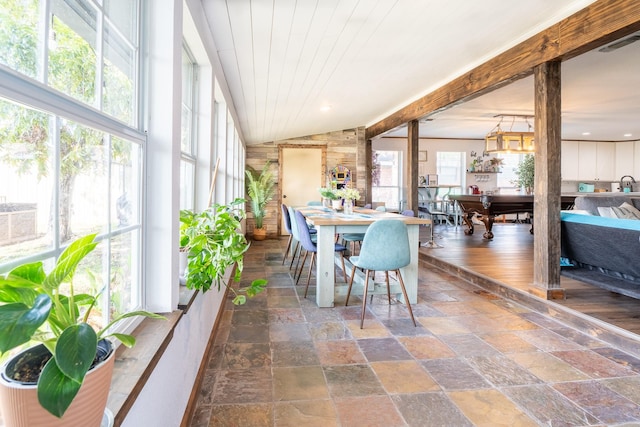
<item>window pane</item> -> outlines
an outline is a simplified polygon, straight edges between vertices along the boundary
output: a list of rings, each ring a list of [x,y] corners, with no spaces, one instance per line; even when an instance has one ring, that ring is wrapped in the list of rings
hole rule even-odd
[[[124,37],[134,45],[137,45],[137,28],[138,14],[137,10],[138,4],[138,0],[104,0],[104,5],[103,7],[107,20],[117,28],[124,36]]]
[[[59,11],[54,11],[54,16],[52,28],[56,42],[55,49],[51,49],[49,53],[49,72],[48,77],[50,86],[56,89],[90,105],[95,105],[96,61],[96,11],[90,7],[84,7],[80,16],[75,11],[67,7],[61,7]]]
[[[33,78],[37,77],[38,36],[40,29],[38,0],[27,1],[0,0],[0,62],[14,70]]]
[[[140,186],[141,188],[141,179],[140,175],[141,167],[141,147],[137,144],[117,138],[112,138],[111,190],[111,194],[115,202],[111,204],[111,228],[114,229],[135,225],[140,223],[141,201]]]
[[[465,169],[464,165],[465,153],[463,152],[437,152],[437,163],[438,185],[457,185],[462,186],[463,178],[462,174]]]
[[[188,209],[192,210],[195,209],[195,203],[194,196],[195,190],[194,186],[195,178],[195,165],[189,161],[182,160],[180,164],[181,169],[180,172],[180,181],[181,185],[180,192],[180,209]]]
[[[134,86],[135,82],[135,51],[124,42],[117,33],[107,26],[105,32],[104,54],[103,91],[103,111],[124,122],[130,125],[135,125],[135,120],[134,114],[135,100]]]
[[[106,231],[106,221],[108,217],[108,200],[106,196],[108,190],[107,171],[109,158],[105,146],[103,133],[67,120],[61,120],[60,137],[60,232],[61,243],[65,243],[76,236],[94,232],[98,233]]]
[[[503,159],[501,170],[502,172],[497,174],[497,183],[498,187],[505,188],[516,188],[512,182],[518,178],[515,172],[521,160],[523,159],[523,155],[519,153],[501,153],[499,157]]]
[[[110,307],[109,311],[112,318],[117,315],[133,310],[141,305],[140,294],[140,272],[139,268],[141,261],[139,257],[140,251],[140,235],[138,231],[135,231],[114,237],[111,241],[111,260],[110,289],[111,293],[110,298]]]
[[[376,150],[377,155],[378,166],[380,170],[379,181],[379,186],[398,186],[400,183],[400,152],[396,151],[382,151]]]
[[[52,179],[53,159],[49,134],[49,123],[51,119],[49,115],[0,99],[0,264],[36,252],[52,249],[51,210],[54,184]]]

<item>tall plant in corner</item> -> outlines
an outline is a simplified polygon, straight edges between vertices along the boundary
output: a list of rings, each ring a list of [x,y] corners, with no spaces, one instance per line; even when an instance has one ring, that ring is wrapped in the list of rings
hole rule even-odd
[[[270,163],[268,160],[260,172],[259,172],[249,166],[246,171],[246,188],[255,222],[254,239],[259,240],[264,240],[266,233],[263,222],[266,215],[266,206],[272,199],[275,193],[275,182],[273,178],[273,173],[270,169]]]

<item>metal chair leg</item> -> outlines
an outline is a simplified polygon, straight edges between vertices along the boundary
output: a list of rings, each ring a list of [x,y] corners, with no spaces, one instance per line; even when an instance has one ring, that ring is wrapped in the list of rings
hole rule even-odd
[[[290,233],[288,240],[287,248],[286,249],[284,253],[283,258],[282,265],[284,265],[286,259],[289,252],[291,248],[292,239],[292,235]]]
[[[400,272],[398,268],[396,271],[400,284],[401,288],[405,301],[407,307],[412,320],[415,328],[416,325],[417,326],[413,313],[411,306],[402,277]]]

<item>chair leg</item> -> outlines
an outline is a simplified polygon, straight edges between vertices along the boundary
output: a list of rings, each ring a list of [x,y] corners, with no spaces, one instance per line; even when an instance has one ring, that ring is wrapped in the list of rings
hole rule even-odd
[[[391,304],[390,289],[389,276],[388,271],[385,271],[385,275],[387,288],[388,299],[388,303]]]
[[[292,239],[292,235],[290,233],[288,240],[288,242],[286,250],[284,253],[282,264],[283,266],[289,252],[291,248]]]
[[[308,297],[307,296],[308,288],[310,283],[310,279],[312,271],[314,264],[316,252],[312,252],[311,260],[310,263],[305,291],[304,298]]]
[[[300,269],[298,273],[297,268],[296,266],[296,270],[294,273],[294,277],[296,277],[295,284],[297,285],[299,280],[306,261],[308,255],[308,251],[305,251],[304,257],[300,266]]]
[[[360,329],[363,329],[363,325],[365,316],[367,299],[368,287],[369,274],[369,270],[366,270],[364,285],[364,292],[362,300],[363,300],[362,304],[362,308],[361,321]]]
[[[417,325],[414,317],[409,299],[406,290],[402,276],[398,268],[396,271],[401,287],[401,288],[405,301],[407,307],[414,325],[415,328]]]
[[[343,273],[345,281],[346,284],[348,280],[347,278],[347,275],[345,265],[344,256],[344,252],[342,251],[340,252],[341,256],[341,260]]]
[[[292,268],[293,264],[294,261],[296,257],[296,252],[297,254],[300,245],[299,241],[296,241],[295,247],[293,251],[291,262],[289,268],[290,269]],[[297,270],[297,265],[296,268]]]
[[[350,295],[352,288],[354,278],[355,274],[356,268],[357,267],[353,266],[350,278],[347,295],[346,298],[345,306],[348,306],[348,303]]]

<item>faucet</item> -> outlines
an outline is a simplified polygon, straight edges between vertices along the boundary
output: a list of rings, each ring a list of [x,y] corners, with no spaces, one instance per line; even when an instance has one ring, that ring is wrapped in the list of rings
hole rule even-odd
[[[633,177],[629,175],[624,175],[626,176],[621,177],[619,183],[621,191],[624,188],[628,188],[632,189],[633,185],[631,185],[636,183],[636,181]],[[629,178],[631,182],[624,182],[625,178]]]

